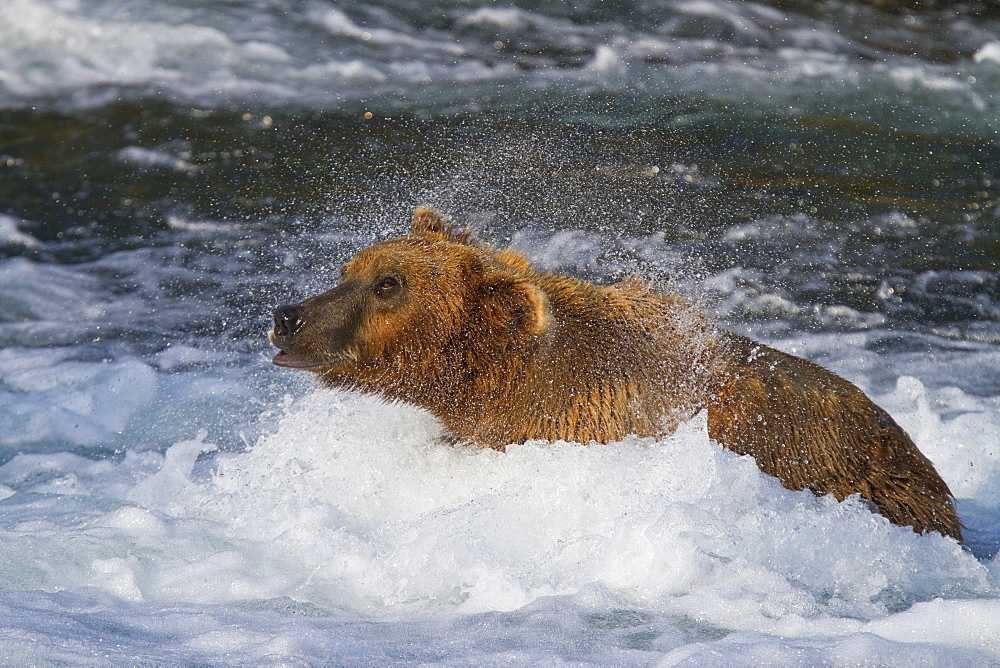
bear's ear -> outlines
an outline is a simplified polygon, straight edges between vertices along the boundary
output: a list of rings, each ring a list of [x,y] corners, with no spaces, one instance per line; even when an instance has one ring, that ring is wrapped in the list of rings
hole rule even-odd
[[[513,277],[497,277],[486,283],[482,315],[488,324],[512,332],[518,332],[530,335],[538,335],[543,333],[551,326],[553,319],[547,295],[540,287],[529,281]]]
[[[431,207],[422,204],[415,209],[411,222],[411,234],[429,234],[453,242],[465,244],[471,244],[472,236],[472,230],[460,230],[443,215]]]

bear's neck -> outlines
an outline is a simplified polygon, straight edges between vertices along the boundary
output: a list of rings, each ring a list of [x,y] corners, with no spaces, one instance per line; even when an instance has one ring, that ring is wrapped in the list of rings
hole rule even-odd
[[[451,371],[431,384],[436,390],[403,399],[421,406],[437,416],[458,439],[501,450],[505,445],[535,439],[582,442],[619,440],[628,435],[657,436],[669,433],[703,407],[716,384],[717,370],[708,360],[718,359],[718,332],[699,312],[677,295],[661,294],[638,284],[603,287],[562,277],[540,276],[538,282],[548,297],[551,320],[545,332],[527,337],[515,338],[471,332],[456,338],[446,354],[457,363]]]

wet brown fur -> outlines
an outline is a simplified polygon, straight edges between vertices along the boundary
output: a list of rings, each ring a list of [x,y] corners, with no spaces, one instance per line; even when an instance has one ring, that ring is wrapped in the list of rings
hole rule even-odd
[[[293,336],[271,338],[283,353],[316,362],[310,369],[328,383],[419,405],[438,417],[457,439],[495,449],[532,439],[609,442],[630,434],[661,437],[701,410],[707,408],[709,436],[737,453],[751,455],[763,471],[778,478],[784,486],[842,498],[858,493],[892,522],[920,531],[937,531],[961,540],[961,530],[947,485],[900,427],[851,383],[814,364],[718,328],[681,297],[656,290],[635,279],[605,286],[534,270],[523,256],[508,250],[497,251],[474,242],[469,232],[456,230],[434,210],[421,206],[415,213],[410,234],[363,250],[344,267],[344,288],[306,300],[304,324]],[[372,296],[370,288],[386,277],[398,278],[405,284],[390,299]]]

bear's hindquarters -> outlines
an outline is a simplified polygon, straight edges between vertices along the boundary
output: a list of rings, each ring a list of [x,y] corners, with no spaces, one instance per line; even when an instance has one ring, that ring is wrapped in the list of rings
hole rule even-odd
[[[817,494],[833,494],[839,501],[855,493],[872,503],[878,512],[896,524],[911,527],[918,532],[936,531],[962,541],[961,530],[948,486],[901,427],[854,385],[815,364],[756,343],[736,335],[729,335],[725,343],[733,360],[708,406],[709,436],[736,453],[752,455],[763,472],[777,477],[785,487],[796,490],[808,488]]]

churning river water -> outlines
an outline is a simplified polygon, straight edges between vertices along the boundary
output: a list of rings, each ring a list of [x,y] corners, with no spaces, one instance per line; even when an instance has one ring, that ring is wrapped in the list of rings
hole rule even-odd
[[[0,661],[9,664],[330,664],[997,665],[1000,658],[1000,17],[994,5],[847,0],[576,2],[238,0],[6,0],[0,4]],[[266,337],[272,307],[329,287],[353,251],[403,231],[417,203],[430,203],[543,267],[607,283],[637,272],[690,296],[727,326],[827,366],[858,384],[905,427],[955,492],[968,545],[892,526],[860,505],[789,491],[707,437],[703,415],[669,438],[593,446],[529,443],[500,454],[444,445],[434,419],[414,409],[320,389],[307,376],[272,367]]]

